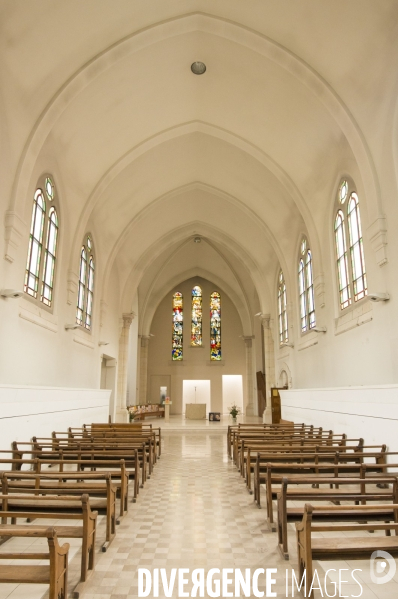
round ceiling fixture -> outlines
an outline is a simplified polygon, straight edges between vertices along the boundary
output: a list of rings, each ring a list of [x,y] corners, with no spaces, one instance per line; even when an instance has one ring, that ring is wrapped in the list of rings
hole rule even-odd
[[[200,75],[204,74],[206,70],[206,65],[202,62],[200,61],[196,61],[191,64],[191,71],[196,75]]]
[[[201,237],[198,236],[194,238],[194,242],[197,243],[201,243]]]

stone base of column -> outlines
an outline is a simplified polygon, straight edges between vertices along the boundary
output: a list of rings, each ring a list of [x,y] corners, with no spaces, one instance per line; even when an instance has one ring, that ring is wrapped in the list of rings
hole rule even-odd
[[[254,416],[254,412],[253,405],[248,405],[246,409],[246,416]]]
[[[272,424],[272,411],[270,406],[267,406],[264,411],[263,414],[263,423],[266,424]]]
[[[129,417],[128,413],[126,409],[117,409],[116,412],[115,418],[115,422],[125,423],[129,422]]]

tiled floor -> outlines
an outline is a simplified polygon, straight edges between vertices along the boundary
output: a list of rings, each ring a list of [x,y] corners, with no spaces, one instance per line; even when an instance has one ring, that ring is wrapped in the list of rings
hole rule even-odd
[[[138,568],[165,568],[168,574],[172,568],[203,568],[206,572],[212,568],[250,568],[253,573],[256,568],[277,568],[276,583],[272,588],[278,597],[292,596],[291,589],[286,595],[285,582],[286,570],[290,573],[296,564],[295,532],[292,525],[289,534],[290,563],[280,557],[276,547],[276,534],[269,531],[265,523],[265,509],[259,510],[254,505],[252,496],[248,494],[237,470],[227,457],[225,431],[224,427],[209,429],[208,424],[178,431],[177,421],[169,427],[162,424],[164,435],[164,448],[160,459],[151,478],[140,492],[138,503],[130,505],[130,511],[118,527],[116,538],[106,553],[97,553],[96,569],[81,595],[81,599],[130,599],[138,597]],[[398,595],[398,576],[385,586],[370,583],[368,562],[348,562],[316,564],[319,574],[330,568],[362,568],[356,575],[363,587],[362,595],[358,585],[342,585],[342,594],[349,597],[357,595],[365,599],[395,599]],[[36,587],[0,585],[0,599],[37,599],[42,596],[45,589]],[[81,557],[74,541],[75,557],[71,559],[70,590],[77,579]],[[0,551],[9,550],[8,543],[0,547]],[[332,597],[334,589],[329,582],[328,591]],[[177,582],[172,597],[178,597]],[[162,585],[158,597],[164,597]],[[351,573],[344,572],[347,581]],[[259,583],[259,589],[265,591],[265,587]],[[190,591],[191,584],[184,589]],[[322,597],[318,591],[315,597]]]

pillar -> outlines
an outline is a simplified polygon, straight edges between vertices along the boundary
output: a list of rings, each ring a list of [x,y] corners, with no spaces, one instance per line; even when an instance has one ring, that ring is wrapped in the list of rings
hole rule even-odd
[[[118,369],[117,394],[116,422],[128,422],[127,405],[127,382],[129,346],[129,341],[130,327],[135,315],[132,313],[126,313],[122,315],[122,327],[119,342]]]
[[[246,363],[246,382],[247,398],[246,415],[250,416],[254,415],[254,407],[253,403],[254,395],[253,391],[254,389],[253,357],[253,347],[252,341],[254,337],[252,336],[244,336],[243,339],[245,343]]]
[[[139,403],[143,404],[147,403],[147,392],[148,370],[148,360],[149,344],[150,336],[143,335],[141,336],[140,359],[139,386]]]
[[[266,410],[271,408],[271,398],[270,389],[275,386],[275,353],[273,336],[272,332],[273,322],[269,314],[262,316],[262,323],[264,335],[264,350],[265,366],[266,400]]]

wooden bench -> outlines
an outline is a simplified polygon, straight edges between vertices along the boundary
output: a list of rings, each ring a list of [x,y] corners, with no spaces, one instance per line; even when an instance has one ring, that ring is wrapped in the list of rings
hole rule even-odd
[[[81,474],[72,474],[71,483],[58,482],[59,475],[45,474],[36,475],[36,474],[8,471],[3,473],[1,478],[2,494],[9,495],[8,506],[13,509],[17,509],[12,494],[31,494],[35,491],[37,495],[67,495],[79,498],[82,494],[88,494],[90,498],[90,505],[101,515],[106,515],[106,534],[105,541],[102,546],[102,550],[106,551],[116,534],[116,488],[108,474],[102,473],[101,480],[95,480],[91,483],[78,481]],[[76,506],[67,503],[60,510],[58,503],[54,506],[47,502],[45,510],[50,511],[61,511],[65,513],[74,513]],[[38,505],[32,500],[32,509],[39,509]],[[62,477],[70,476],[70,473],[62,473]]]
[[[355,454],[355,458],[353,462],[348,461],[350,457],[345,454],[342,455],[338,452],[331,454],[315,453],[311,454],[299,453],[294,454],[258,453],[254,474],[254,497],[258,507],[261,507],[261,484],[266,484],[266,500],[267,514],[272,522],[272,499],[276,499],[276,494],[272,490],[272,486],[268,483],[280,482],[282,474],[307,473],[305,474],[333,473],[335,476],[344,471],[345,474],[361,472],[361,467],[364,459],[374,459],[375,463],[366,465],[369,473],[381,472],[381,466],[384,462],[386,457],[386,453],[380,454]],[[381,465],[378,460],[382,461]]]
[[[382,454],[386,452],[386,446],[372,446],[358,445],[340,446],[304,443],[284,443],[274,447],[270,444],[258,443],[246,443],[242,442],[241,451],[241,473],[245,480],[249,492],[251,492],[251,479],[255,469],[258,453],[274,451],[278,453],[299,452],[307,453],[314,452],[321,454],[329,454],[334,451],[339,451],[339,455],[347,455],[346,461],[356,462],[360,461],[359,454],[364,453],[369,454],[370,450],[378,454]]]
[[[58,445],[58,449],[54,449],[53,445],[49,444],[41,444],[21,443],[13,442],[13,459],[22,459],[30,457],[45,460],[88,460],[93,461],[112,460],[119,461],[124,458],[126,467],[141,471],[141,486],[143,486],[148,476],[147,465],[152,466],[152,460],[148,457],[148,453],[144,440],[127,445],[113,445],[109,449],[105,444],[81,443],[62,445]],[[137,466],[137,454],[138,456],[138,469]]]
[[[310,477],[283,478],[277,498],[277,518],[278,548],[285,560],[289,559],[288,548],[288,524],[301,521],[304,513],[304,506],[287,507],[287,501],[300,501],[335,502],[347,501],[364,504],[369,501],[374,502],[390,502],[394,504],[398,504],[398,490],[397,477],[384,477],[380,479],[369,478],[365,479],[355,478],[340,478],[338,483],[344,487],[348,485],[355,487],[348,489],[332,488],[336,478]],[[387,503],[384,510],[367,511],[367,520],[386,521],[394,521],[394,511]],[[327,505],[323,509],[315,512],[312,519],[318,521],[330,521],[334,514]],[[340,519],[346,521],[352,521],[352,511],[348,510],[339,512]],[[375,486],[379,480],[391,488],[375,490],[369,489],[370,486]],[[330,488],[316,488],[310,487],[315,481],[320,485],[326,485]]]
[[[55,529],[51,527],[16,526],[0,525],[0,536],[21,537],[47,538],[48,544],[48,553],[37,552],[23,553],[19,552],[5,553],[0,553],[0,559],[13,560],[49,560],[49,565],[0,565],[0,583],[10,583],[19,584],[23,583],[36,584],[49,584],[49,599],[67,599],[68,593],[67,587],[68,569],[68,560],[69,544],[59,545]]]
[[[369,513],[376,509],[385,510],[386,505],[362,506],[333,506],[329,508],[333,515],[333,524],[313,524],[313,518],[315,513],[324,509],[306,504],[304,510],[303,518],[300,523],[296,523],[298,554],[299,581],[302,581],[305,572],[304,587],[304,596],[311,599],[314,595],[311,586],[313,578],[313,560],[338,560],[368,559],[375,550],[385,551],[394,556],[398,556],[398,538],[397,534],[398,528],[397,520],[395,516],[395,523],[373,523],[339,524],[342,515],[348,510],[352,512],[352,519],[356,522],[366,521]],[[346,532],[375,531],[373,530],[395,531],[395,535],[391,536],[377,537],[353,536],[345,537],[337,533]],[[313,537],[313,533],[335,533],[331,536]],[[398,514],[398,504],[392,504],[387,507]]]
[[[80,580],[74,591],[75,598],[79,597],[84,585],[94,568],[95,562],[95,550],[97,511],[91,511],[88,495],[83,495],[79,498],[65,496],[61,497],[57,496],[17,495],[0,495],[1,504],[0,517],[3,525],[8,524],[7,520],[11,518],[11,524],[15,525],[19,518],[31,520],[36,519],[75,520],[82,520],[82,525],[57,525],[53,527],[58,538],[71,538],[82,539],[81,572]],[[73,507],[73,513],[47,511],[46,506],[50,506],[54,509],[58,505],[61,510],[67,504]],[[36,510],[32,505],[39,506],[45,511]],[[10,536],[4,535],[1,542],[8,540]],[[11,502],[13,508],[9,507]]]

